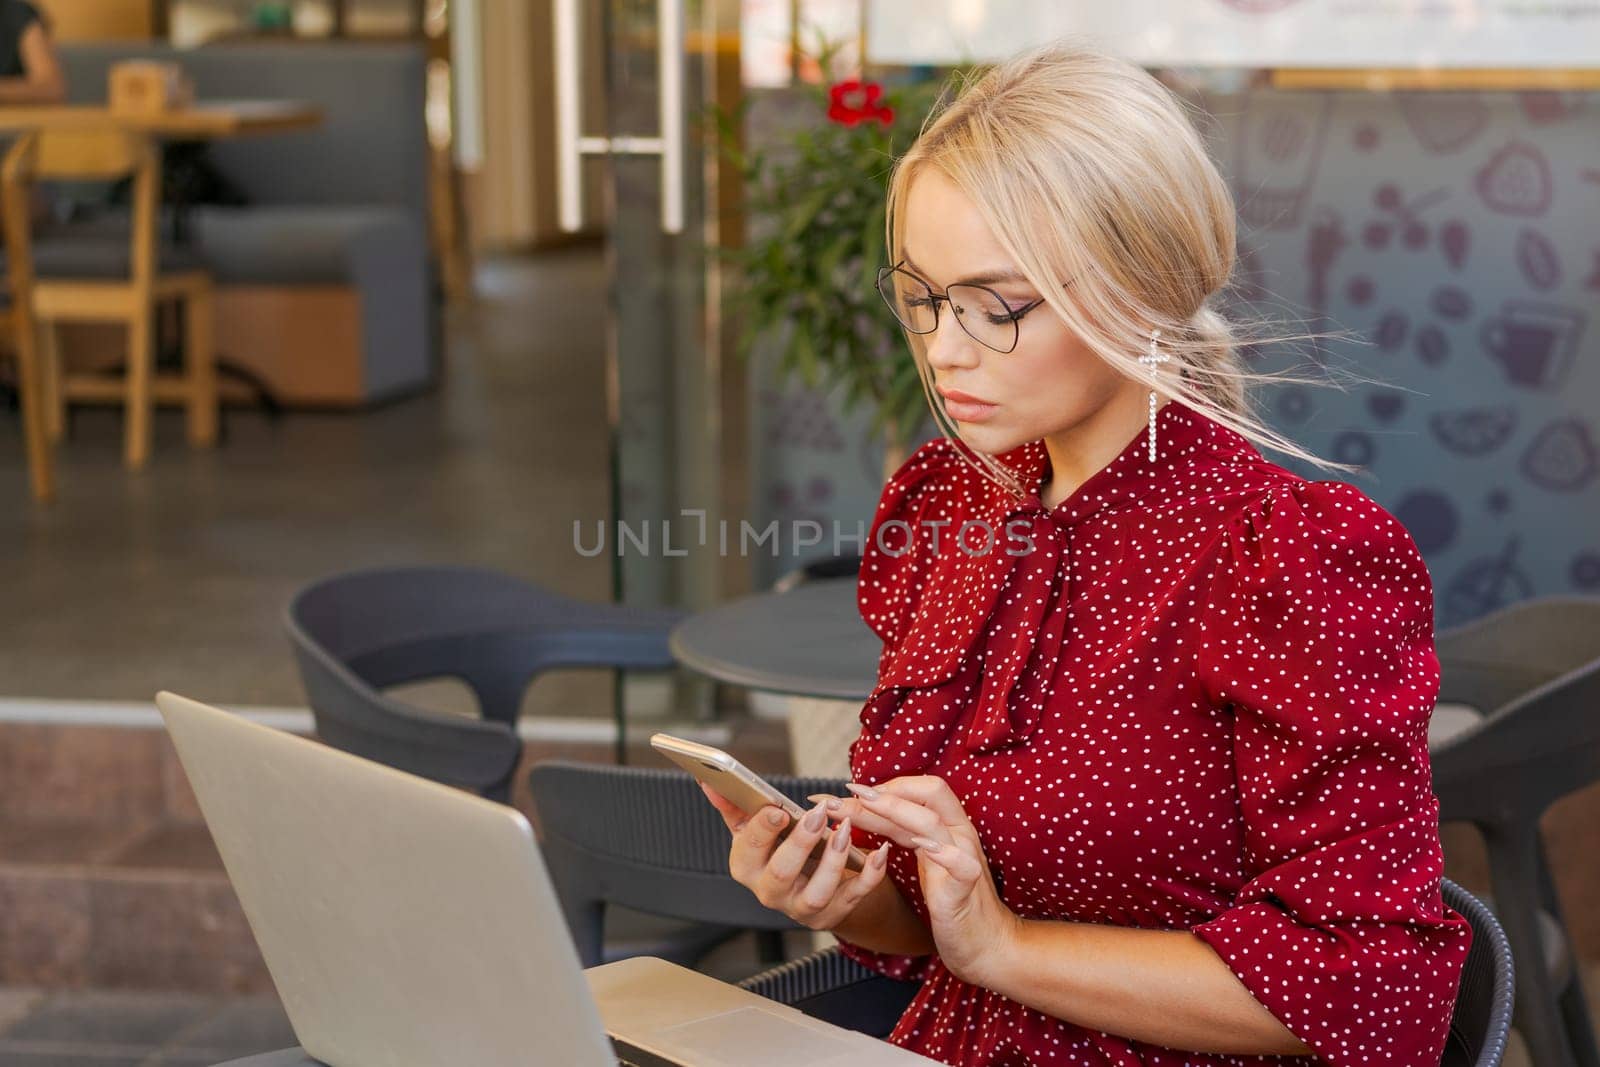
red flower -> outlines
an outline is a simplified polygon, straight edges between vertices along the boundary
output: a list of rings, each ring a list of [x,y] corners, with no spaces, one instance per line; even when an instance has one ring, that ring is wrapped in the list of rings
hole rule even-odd
[[[851,79],[834,84],[829,90],[830,102],[827,114],[830,120],[848,126],[854,126],[864,121],[877,120],[885,126],[892,125],[894,118],[893,108],[879,103],[882,93],[881,84]]]

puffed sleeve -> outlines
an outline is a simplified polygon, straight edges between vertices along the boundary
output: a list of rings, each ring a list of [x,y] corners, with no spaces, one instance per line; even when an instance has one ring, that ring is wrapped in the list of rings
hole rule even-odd
[[[1431,578],[1415,543],[1400,523],[1353,485],[1329,481],[1288,483],[1265,492],[1229,522],[1201,629],[1197,674],[1214,706],[1232,708],[1234,764],[1248,878],[1227,910],[1192,930],[1212,947],[1261,1004],[1331,1067],[1374,1063],[1439,1064],[1472,931],[1467,920],[1441,900],[1443,861],[1427,746],[1427,726],[1439,689]]]
[[[919,446],[888,481],[881,493],[863,548],[857,587],[858,608],[865,623],[883,642],[886,657],[898,647],[911,623],[930,568],[932,541],[928,523],[938,523],[942,515],[940,491],[954,465],[960,463],[948,438],[938,437]]]
[[[884,486],[868,532],[857,587],[858,608],[865,623],[884,642],[879,662],[880,674],[905,651],[904,644],[931,569],[932,546],[927,523],[940,521],[943,514],[943,491],[953,464],[961,463],[947,438],[937,437],[916,449]],[[838,938],[842,954],[887,977],[921,981],[932,958],[879,953]],[[926,923],[920,896],[907,879],[915,879],[916,864],[913,856],[891,845],[889,876]],[[852,833],[853,844],[867,852],[878,847],[883,839],[855,827]],[[874,709],[885,696],[880,685],[862,711],[863,724],[874,722]]]

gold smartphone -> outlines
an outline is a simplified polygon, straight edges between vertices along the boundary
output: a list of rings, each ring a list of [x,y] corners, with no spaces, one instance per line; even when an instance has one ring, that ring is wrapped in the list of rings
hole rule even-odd
[[[652,747],[751,816],[767,805],[776,805],[790,815],[792,820],[783,831],[784,837],[808,811],[723,750],[663,733],[655,733],[651,739]],[[859,848],[850,845],[845,863],[849,870],[861,871],[866,858]],[[827,844],[825,839],[818,844],[819,849]]]

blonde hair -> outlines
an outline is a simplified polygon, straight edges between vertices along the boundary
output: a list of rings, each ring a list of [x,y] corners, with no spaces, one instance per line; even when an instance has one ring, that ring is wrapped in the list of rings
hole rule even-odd
[[[1066,37],[1017,54],[996,66],[970,72],[953,102],[947,87],[909,151],[894,164],[887,199],[886,238],[891,264],[903,259],[904,207],[912,179],[925,168],[936,168],[974,202],[1000,243],[1064,322],[1108,365],[1263,445],[1325,469],[1357,472],[1363,468],[1321,459],[1265,425],[1253,410],[1252,383],[1334,384],[1329,379],[1250,371],[1239,353],[1240,346],[1348,336],[1342,333],[1248,336],[1251,325],[1220,313],[1217,299],[1232,283],[1236,254],[1236,213],[1232,195],[1179,97],[1140,67]],[[936,400],[923,336],[906,332],[936,424],[946,437],[961,438]],[[988,475],[1016,493],[1023,491],[1015,472],[973,448],[956,449],[976,456]],[[1147,369],[1137,358],[1148,350],[1151,329],[1160,329],[1160,351],[1171,357],[1164,372]]]

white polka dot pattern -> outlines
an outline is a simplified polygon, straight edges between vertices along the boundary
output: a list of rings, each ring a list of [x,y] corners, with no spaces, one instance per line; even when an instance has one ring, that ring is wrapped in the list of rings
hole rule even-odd
[[[883,973],[923,982],[889,1040],[945,1063],[987,1067],[1082,1065],[1438,1064],[1471,934],[1466,920],[1441,902],[1442,856],[1425,737],[1439,682],[1430,576],[1414,543],[1398,521],[1351,484],[1307,481],[1268,461],[1243,437],[1173,400],[1157,411],[1158,457],[1150,462],[1144,432],[1053,510],[1039,500],[1051,467],[1042,441],[999,456],[1032,491],[1019,503],[972,469],[943,437],[920,447],[883,490],[865,551],[857,592],[863,618],[884,642],[877,687],[864,705],[850,761],[854,780],[871,783],[906,774],[937,773],[951,784],[978,829],[1005,902],[1024,917],[1191,931],[1211,945],[1257,999],[1316,1052],[1315,1058],[1235,1056],[1176,1051],[1083,1028],[956,979],[933,957],[895,957],[841,942],[844,952]],[[891,847],[889,875],[925,920],[913,854]],[[881,840],[858,829],[856,843],[874,848]]]

